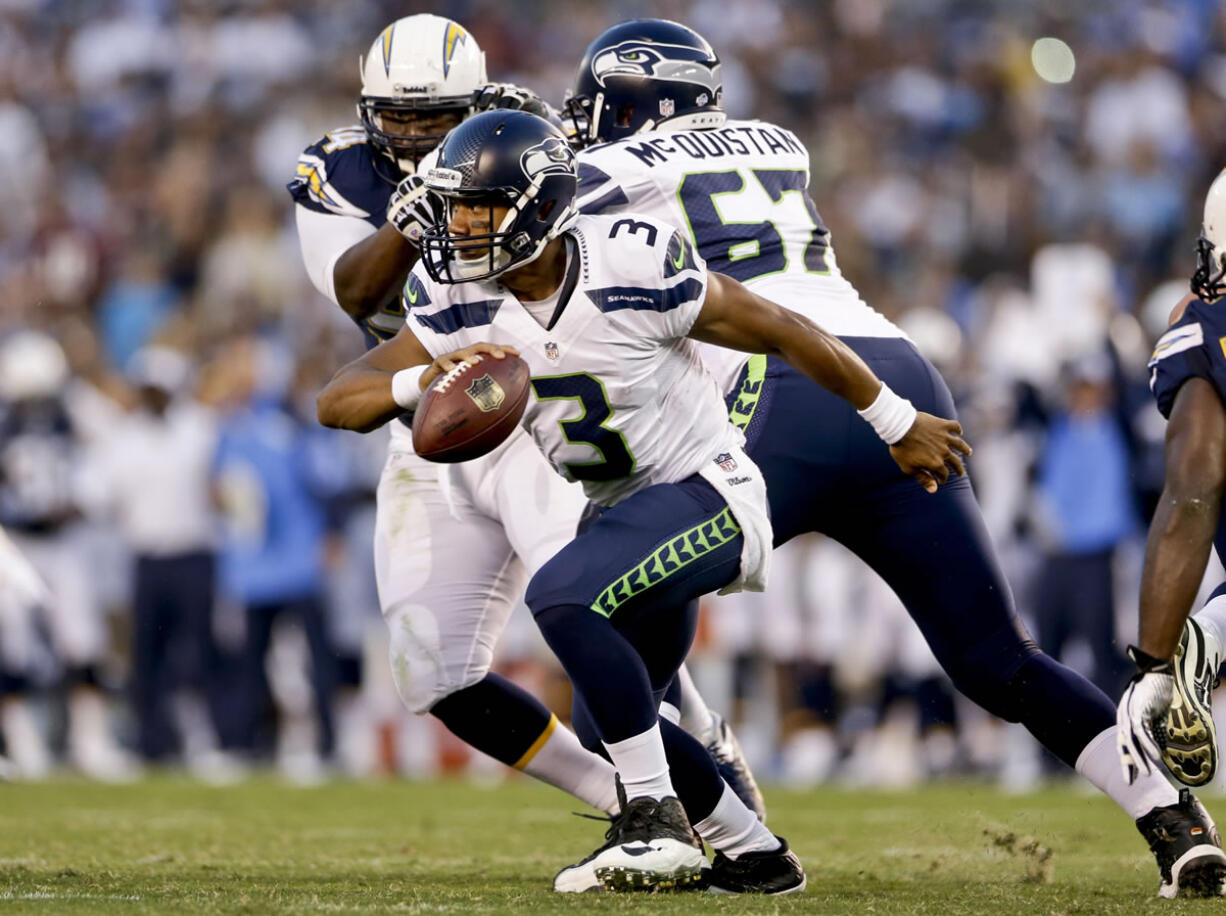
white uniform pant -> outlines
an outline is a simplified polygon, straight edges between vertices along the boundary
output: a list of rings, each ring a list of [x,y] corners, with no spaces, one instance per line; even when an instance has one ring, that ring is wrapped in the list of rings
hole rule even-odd
[[[52,534],[36,535],[8,531],[12,544],[24,557],[49,589],[49,598],[39,604],[12,592],[0,592],[0,666],[12,674],[27,674],[36,656],[36,634],[40,616],[49,634],[56,657],[62,666],[79,668],[98,664],[106,651],[106,633],[101,611],[91,589],[86,545],[77,529],[70,527]]]
[[[486,457],[457,465],[439,465],[417,457],[403,435],[394,434],[377,492],[375,562],[380,604],[390,632],[390,652],[393,675],[400,697],[412,711],[421,714],[450,694],[479,682],[488,673],[497,641],[530,576],[572,539],[586,500],[579,485],[566,482],[548,464],[528,435],[517,430],[506,443]]]

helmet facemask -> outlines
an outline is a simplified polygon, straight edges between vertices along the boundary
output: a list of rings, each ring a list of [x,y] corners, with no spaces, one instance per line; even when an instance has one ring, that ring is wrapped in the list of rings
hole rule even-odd
[[[537,260],[549,242],[567,230],[578,216],[575,204],[577,177],[574,154],[560,131],[545,120],[526,112],[494,110],[473,116],[449,134],[438,151],[438,164],[424,175],[425,186],[444,200],[446,219],[425,230],[421,242],[423,265],[434,282],[449,284],[486,280]],[[488,213],[485,232],[460,234],[452,231],[460,204]]]
[[[550,241],[573,222],[574,211],[556,220],[551,220],[558,202],[551,197],[543,201],[538,196],[542,183],[537,182],[519,196],[512,191],[448,192],[436,189],[445,202],[445,220],[426,229],[422,237],[422,259],[427,272],[436,283],[450,284],[487,280],[536,260]],[[453,234],[450,227],[458,204],[466,204],[480,211],[488,211],[487,224],[495,227],[491,232],[461,235]],[[439,169],[431,169],[427,182],[438,179]],[[506,207],[506,214],[496,223],[497,208]]]
[[[372,96],[362,96],[358,104],[358,112],[371,143],[379,153],[394,163],[401,176],[414,175],[420,162],[436,148],[450,130],[460,123],[470,112],[471,99],[395,99]],[[421,133],[408,134],[397,131],[396,127],[411,123],[411,119],[437,122],[441,119],[454,120]]]
[[[1216,300],[1226,293],[1226,254],[1222,252],[1210,239],[1203,235],[1197,240],[1197,266],[1191,281],[1191,290],[1202,301],[1211,302]]]

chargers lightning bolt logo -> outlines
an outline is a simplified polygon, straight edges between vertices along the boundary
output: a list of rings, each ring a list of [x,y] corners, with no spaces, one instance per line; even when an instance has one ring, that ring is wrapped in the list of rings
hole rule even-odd
[[[390,58],[395,25],[393,24],[385,28],[380,37],[381,43],[382,57],[386,75],[390,76]]]
[[[449,22],[443,38],[443,68],[444,78],[448,75],[452,59],[458,46],[466,40],[467,34],[465,30],[455,22]]]

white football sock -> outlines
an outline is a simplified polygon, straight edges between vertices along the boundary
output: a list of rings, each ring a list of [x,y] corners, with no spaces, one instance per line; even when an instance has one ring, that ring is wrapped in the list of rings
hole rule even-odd
[[[1208,602],[1201,610],[1195,613],[1195,620],[1205,631],[1207,636],[1214,640],[1220,650],[1226,642],[1226,595],[1221,595]]]
[[[722,796],[713,811],[707,818],[693,824],[694,828],[709,845],[733,859],[745,853],[759,851],[768,852],[780,849],[780,842],[744,804],[725,783]]]
[[[668,797],[677,797],[672,785],[660,729],[657,722],[647,731],[615,743],[603,742],[620,777],[629,801],[642,796],[659,800]]]
[[[615,769],[609,762],[582,747],[576,736],[553,716],[536,744],[515,764],[516,768],[546,783],[569,793],[590,805],[609,814],[615,814],[618,809],[615,787]]]
[[[666,720],[675,725],[680,726],[681,712],[677,707],[667,702],[661,701],[659,709],[659,715],[662,720]]]
[[[698,740],[705,746],[711,744],[718,736],[715,732],[714,718],[711,711],[698,691],[686,666],[682,665],[676,676],[680,691],[680,720],[677,724]]]
[[[1078,757],[1075,770],[1109,796],[1135,820],[1150,812],[1154,808],[1178,804],[1178,792],[1163,774],[1165,770],[1160,762],[1154,762],[1152,771],[1148,776],[1140,774],[1130,786],[1127,782],[1122,771],[1117,743],[1117,726],[1113,725],[1092,739]]]

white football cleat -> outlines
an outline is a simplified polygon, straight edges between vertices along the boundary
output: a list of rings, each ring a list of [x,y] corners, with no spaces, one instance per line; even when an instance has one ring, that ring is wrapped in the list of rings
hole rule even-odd
[[[1211,694],[1217,680],[1221,657],[1221,647],[1193,617],[1188,617],[1173,659],[1174,675],[1174,689],[1163,732],[1160,738],[1163,744],[1162,761],[1173,776],[1182,783],[1194,787],[1206,785],[1214,778],[1218,764],[1216,729],[1211,708]]]
[[[613,819],[604,844],[580,862],[562,869],[554,876],[554,891],[572,893],[597,890],[620,891],[684,889],[701,887],[708,864],[679,801],[672,797],[657,801],[649,797],[637,798],[627,803],[619,781],[618,788],[622,812]]]

